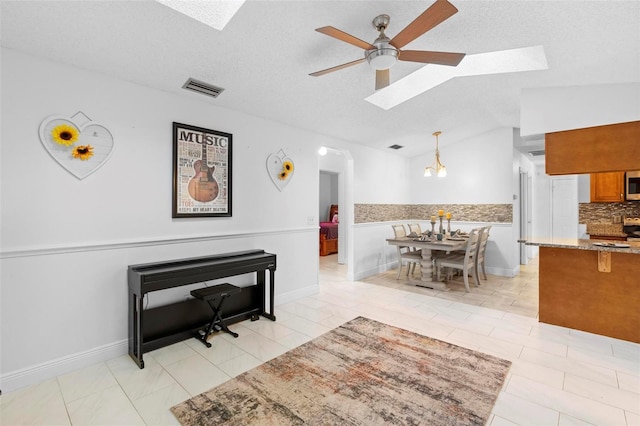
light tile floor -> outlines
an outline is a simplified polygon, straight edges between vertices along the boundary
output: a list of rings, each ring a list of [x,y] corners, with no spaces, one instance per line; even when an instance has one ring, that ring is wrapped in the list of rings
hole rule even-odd
[[[168,408],[223,382],[360,315],[476,350],[485,352],[511,360],[513,364],[487,424],[492,426],[515,425],[640,425],[640,345],[537,322],[537,267],[535,263],[522,268],[520,275],[510,279],[492,276],[479,287],[472,286],[471,293],[464,293],[461,282],[450,283],[452,291],[445,293],[408,285],[404,279],[395,280],[395,270],[352,283],[345,280],[345,267],[336,263],[336,255],[320,258],[320,290],[318,294],[276,307],[277,323],[262,319],[256,322],[245,321],[231,327],[241,335],[237,340],[227,335],[213,336],[211,349],[192,339],[145,354],[145,369],[141,370],[126,355],[0,396],[0,424],[75,425],[105,424],[110,425],[167,425],[178,424]]]

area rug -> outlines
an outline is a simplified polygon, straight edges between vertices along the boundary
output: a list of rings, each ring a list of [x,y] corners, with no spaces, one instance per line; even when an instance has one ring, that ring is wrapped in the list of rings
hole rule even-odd
[[[427,337],[362,317],[358,317],[323,335],[214,388],[170,408],[182,425],[431,425],[485,425],[511,364],[509,361]]]

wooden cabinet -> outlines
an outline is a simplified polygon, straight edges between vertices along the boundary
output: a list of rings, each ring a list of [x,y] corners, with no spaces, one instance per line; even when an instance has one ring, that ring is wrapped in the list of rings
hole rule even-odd
[[[618,236],[612,236],[594,235],[590,235],[590,239],[595,240],[603,240],[622,241],[626,241],[627,239],[626,237]]]
[[[640,120],[631,122],[622,123],[579,129],[547,133],[545,137],[545,169],[547,174],[552,175],[578,174],[634,170],[640,170]]]
[[[637,277],[640,276],[640,254],[550,247],[540,247],[539,254],[539,322],[590,332],[633,342],[640,343],[640,308],[640,288]],[[599,272],[599,253],[610,253],[611,272]]]
[[[624,202],[624,182],[625,172],[607,172],[605,173],[592,173],[590,176],[590,196],[591,202]]]

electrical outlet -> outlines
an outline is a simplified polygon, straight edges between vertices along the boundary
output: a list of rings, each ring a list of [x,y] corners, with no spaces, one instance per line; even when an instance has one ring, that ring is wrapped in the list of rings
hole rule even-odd
[[[313,216],[308,216],[307,219],[307,224],[310,225],[314,225],[315,223],[315,217]]]

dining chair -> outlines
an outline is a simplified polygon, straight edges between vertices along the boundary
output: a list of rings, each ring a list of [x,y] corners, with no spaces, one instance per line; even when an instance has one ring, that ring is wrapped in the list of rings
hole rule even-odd
[[[477,250],[477,255],[475,261],[475,269],[476,277],[480,276],[479,275],[479,269],[481,266],[483,279],[487,280],[485,268],[485,253],[488,240],[490,233],[491,225],[485,227],[481,235]]]
[[[464,254],[458,253],[452,253],[439,257],[435,259],[437,278],[439,281],[443,269],[446,268],[461,270],[462,272],[466,291],[470,293],[469,280],[468,275],[471,274],[474,280],[475,285],[478,285],[475,260],[477,253],[478,244],[484,229],[482,228],[471,229],[465,250]]]
[[[418,222],[413,224],[408,224],[409,230],[410,233],[414,233],[418,235],[419,237],[422,233],[421,228]]]
[[[414,273],[416,264],[419,266],[420,264],[422,254],[421,251],[411,247],[397,245],[398,265],[398,272],[396,280],[400,278],[403,262],[407,262],[407,276]],[[407,235],[406,230],[403,224],[392,225],[395,239],[406,237]]]

